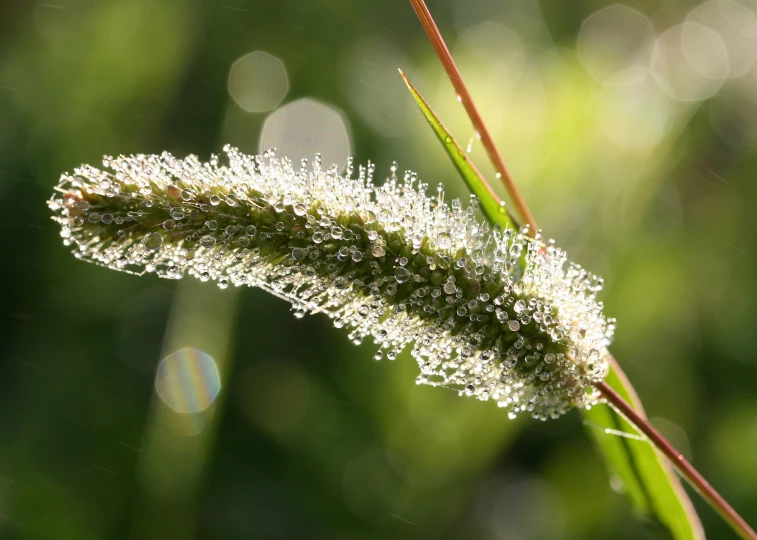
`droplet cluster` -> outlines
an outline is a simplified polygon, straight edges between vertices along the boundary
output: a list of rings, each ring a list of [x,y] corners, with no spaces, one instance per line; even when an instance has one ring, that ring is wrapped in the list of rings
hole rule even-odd
[[[357,344],[369,335],[380,346],[375,358],[392,360],[407,346],[421,368],[417,383],[456,388],[461,394],[495,401],[513,417],[525,411],[540,419],[555,418],[573,407],[590,406],[600,399],[591,382],[603,379],[608,369],[608,347],[615,323],[605,318],[596,296],[603,282],[573,263],[550,241],[528,238],[527,231],[493,230],[476,220],[476,200],[465,207],[458,199],[445,204],[441,185],[434,197],[427,194],[429,186],[409,172],[398,180],[396,163],[382,186],[374,185],[374,165],[355,167],[349,162],[345,177],[334,167],[323,169],[319,158],[296,166],[272,152],[252,157],[227,146],[225,164],[216,156],[203,163],[194,155],[180,160],[169,154],[104,157],[102,169],[85,165],[63,176],[50,203],[64,240],[77,258],[117,270],[176,279],[188,274],[220,286],[258,286],[291,303],[296,317],[323,312]]]

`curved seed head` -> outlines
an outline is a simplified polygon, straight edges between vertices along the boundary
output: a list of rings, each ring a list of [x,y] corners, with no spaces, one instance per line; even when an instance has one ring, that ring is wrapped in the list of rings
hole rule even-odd
[[[475,218],[476,201],[464,208],[458,199],[445,204],[442,191],[430,198],[425,185],[411,172],[398,180],[395,170],[380,188],[373,184],[373,165],[361,166],[354,178],[351,163],[345,178],[335,168],[323,169],[319,160],[297,167],[272,153],[252,157],[227,146],[227,163],[201,162],[193,155],[180,160],[167,153],[103,159],[103,170],[86,165],[62,177],[56,194],[49,202],[66,245],[73,245],[75,257],[117,270],[177,279],[188,273],[204,281],[213,280],[221,287],[248,285],[260,287],[290,302],[298,318],[309,312],[325,313],[357,343],[370,335],[381,348],[375,358],[392,358],[409,345],[421,369],[417,383],[456,387],[462,395],[495,400],[514,416],[525,411],[540,419],[559,416],[574,406],[590,406],[600,398],[590,383],[606,376],[614,321],[605,319],[596,296],[603,282],[571,262],[551,241],[532,240],[522,231],[493,231]]]

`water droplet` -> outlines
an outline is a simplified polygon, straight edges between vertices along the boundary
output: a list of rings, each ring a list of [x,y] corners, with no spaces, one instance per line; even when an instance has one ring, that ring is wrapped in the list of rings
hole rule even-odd
[[[181,194],[181,191],[179,187],[174,184],[170,184],[166,189],[166,192],[169,197],[174,198],[179,198]]]
[[[169,213],[172,219],[177,220],[177,221],[183,219],[185,215],[185,210],[181,207],[175,207],[171,209]]]
[[[371,251],[373,256],[377,258],[383,257],[386,253],[385,249],[382,246],[378,245],[373,245]]]
[[[148,233],[144,238],[142,243],[145,248],[150,251],[156,251],[161,247],[163,240],[159,233]]]
[[[394,275],[397,282],[401,284],[407,281],[411,277],[411,273],[407,269],[403,267],[397,267],[395,270]]]
[[[211,205],[216,206],[220,204],[221,200],[219,196],[217,195],[212,195],[209,201]]]
[[[245,230],[246,235],[252,237],[256,235],[257,231],[257,229],[255,225],[249,225]]]
[[[523,300],[519,300],[514,304],[513,308],[515,312],[519,314],[525,312],[527,308],[527,303]]]
[[[446,232],[442,232],[437,236],[436,241],[438,248],[445,250],[450,248],[452,244],[452,239],[450,235]]]
[[[205,236],[201,237],[199,242],[201,246],[206,247],[204,248],[209,248],[213,247],[216,243],[216,238],[211,235],[203,235]]]

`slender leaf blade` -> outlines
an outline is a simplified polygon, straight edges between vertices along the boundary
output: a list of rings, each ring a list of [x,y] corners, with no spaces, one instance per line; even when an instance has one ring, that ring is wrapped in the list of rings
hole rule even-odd
[[[459,173],[472,193],[478,197],[482,212],[491,223],[503,227],[518,228],[517,224],[506,208],[504,202],[500,200],[461,147],[452,136],[427,103],[406,77],[404,73],[400,70],[401,75],[416,102]]]
[[[668,461],[645,439],[620,435],[637,433],[635,428],[607,404],[580,411],[592,438],[610,473],[620,479],[635,512],[667,532],[669,537],[678,540],[697,540],[705,538],[702,526],[691,502]],[[410,91],[471,192],[479,198],[484,215],[494,225],[517,227],[513,219],[505,210],[499,199],[459,145],[403,73],[400,71]],[[605,381],[638,411],[644,413],[636,392],[617,364],[613,363]]]
[[[671,537],[677,540],[700,539],[705,538],[702,526],[691,502],[667,459],[655,450],[647,440],[618,436],[615,432],[636,434],[635,428],[607,404],[581,411],[588,430],[611,473],[617,475],[621,479],[635,512],[641,516],[655,521],[668,530]],[[631,384],[617,365],[613,364],[605,381],[638,411],[643,413],[643,408]]]

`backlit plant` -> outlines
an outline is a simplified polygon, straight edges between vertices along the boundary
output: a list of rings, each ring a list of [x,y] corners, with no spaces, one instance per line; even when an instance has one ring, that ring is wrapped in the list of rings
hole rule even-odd
[[[258,286],[291,303],[296,316],[323,312],[357,344],[369,336],[379,346],[375,357],[393,359],[408,346],[420,367],[416,383],[453,387],[463,395],[494,401],[513,417],[525,412],[539,419],[556,418],[573,408],[587,409],[607,401],[669,459],[743,538],[757,538],[753,530],[621,394],[633,395],[608,350],[614,331],[614,321],[605,317],[597,297],[603,281],[568,260],[564,251],[542,238],[531,215],[513,183],[422,0],[411,0],[518,212],[525,225],[519,228],[413,86],[408,87],[475,195],[466,206],[457,200],[445,201],[443,190],[423,182],[411,171],[399,175],[396,163],[381,186],[374,183],[374,165],[348,167],[344,176],[334,166],[324,168],[317,156],[312,163],[293,163],[270,152],[252,157],[227,146],[225,157],[203,162],[192,156],[180,160],[169,154],[105,157],[102,169],[86,165],[62,176],[57,193],[48,201],[65,242],[77,258],[117,270],[177,279],[187,274],[220,286]],[[666,522],[676,537],[700,537],[702,532],[694,511],[683,509],[685,524]],[[680,508],[690,504],[673,480],[667,487],[677,494]],[[490,223],[480,222],[475,215],[479,208]],[[650,474],[668,475],[662,465]]]

